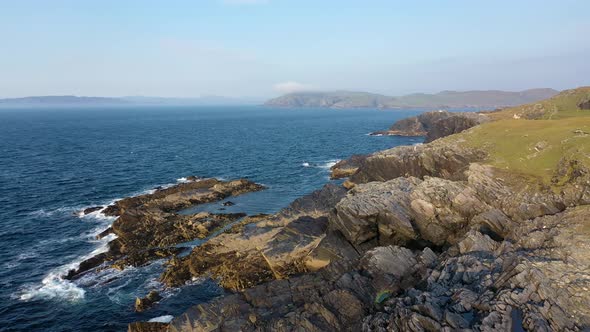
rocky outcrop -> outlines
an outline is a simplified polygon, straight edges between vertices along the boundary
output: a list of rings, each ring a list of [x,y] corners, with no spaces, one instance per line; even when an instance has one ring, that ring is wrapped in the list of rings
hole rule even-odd
[[[128,266],[141,266],[155,259],[159,259],[178,254],[181,250],[174,245],[197,239],[202,239],[245,216],[241,213],[227,214],[215,214],[204,212],[190,215],[178,214],[179,210],[199,204],[222,200],[228,197],[259,190],[264,187],[244,179],[224,182],[214,179],[196,179],[164,189],[159,189],[152,193],[123,199],[104,209],[102,213],[118,216],[111,227],[98,236],[102,237],[113,234],[117,237],[109,243],[109,250],[80,263],[78,268],[70,271],[64,278],[71,279],[77,278],[87,271],[101,266],[122,269]]]
[[[99,211],[103,209],[105,207],[101,206],[93,206],[95,207],[90,207],[83,210],[82,213],[85,215],[91,214],[91,213]]]
[[[308,331],[448,331],[467,329],[487,331],[508,330],[550,331],[555,330],[582,331],[590,322],[590,297],[585,290],[590,286],[589,257],[582,248],[590,248],[590,207],[584,206],[565,209],[569,205],[583,205],[589,202],[587,188],[574,198],[564,194],[568,188],[588,179],[586,174],[571,180],[561,193],[524,187],[522,181],[489,166],[471,163],[461,181],[432,177],[400,177],[389,181],[359,184],[338,203],[329,218],[325,235],[306,256],[318,268],[302,270],[288,278],[275,276],[276,269],[267,268],[266,277],[236,293],[193,307],[170,323],[170,331],[239,330],[286,331],[301,329]],[[275,240],[269,248],[283,248]],[[235,270],[240,271],[244,266],[238,265]]]
[[[126,198],[118,201],[114,204],[107,207],[103,212],[106,216],[122,216],[126,211],[136,209],[140,207],[144,209],[156,208],[165,212],[179,211],[181,209],[200,204],[221,200],[230,196],[234,196],[263,189],[263,187],[245,179],[224,182],[213,178],[207,179],[198,179],[185,183],[181,183],[168,188],[157,189],[152,193]]]
[[[431,142],[437,139],[461,132],[475,126],[488,121],[490,121],[485,114],[465,112],[466,113],[451,113],[449,116],[433,122],[428,129],[425,139],[425,143]]]
[[[357,172],[350,177],[350,180],[355,183],[364,183],[372,181],[385,181],[401,177],[406,177],[411,176],[421,178],[425,176],[433,176],[448,179],[455,179],[463,177],[463,171],[468,167],[470,163],[480,161],[486,159],[487,153],[482,150],[466,148],[452,142],[440,142],[440,144],[429,144],[409,146],[402,146],[379,152],[367,157]]]
[[[134,322],[129,324],[128,328],[128,332],[167,332],[169,327],[167,323],[153,322]]]
[[[329,184],[322,189],[295,201],[289,207],[274,215],[266,215],[249,217],[225,232],[194,249],[188,256],[170,261],[167,269],[160,279],[169,286],[178,286],[195,277],[209,276],[217,280],[223,287],[234,290],[242,290],[272,280],[285,278],[291,275],[307,271],[322,263],[320,259],[313,259],[312,252],[325,237],[328,221],[327,214],[344,195],[346,191],[341,187]]]
[[[451,112],[441,110],[437,111],[427,112],[417,116],[400,120],[393,124],[388,130],[375,132],[371,135],[413,136],[425,136],[425,142],[427,143],[443,137],[458,133],[477,125],[489,121],[488,117],[484,114],[472,112]]]
[[[172,262],[170,271],[184,271],[186,278],[209,275],[219,280],[221,285],[239,292],[193,307],[170,323],[169,331],[237,330],[288,331],[298,329],[312,331],[383,331],[387,330],[430,331],[469,329],[488,331],[516,329],[533,330],[581,330],[589,324],[590,314],[587,310],[590,298],[583,289],[590,286],[589,257],[579,248],[590,248],[590,209],[586,206],[590,201],[589,172],[581,165],[562,162],[567,171],[557,169],[561,190],[532,184],[530,180],[475,161],[482,158],[458,158],[465,151],[438,144],[434,146],[425,145],[420,153],[409,159],[391,157],[390,164],[400,160],[438,160],[441,167],[433,167],[427,162],[410,163],[404,171],[389,172],[381,181],[359,183],[342,198],[312,209],[319,212],[314,219],[301,219],[299,212],[307,208],[295,208],[280,218],[275,217],[248,222],[193,252],[185,262]],[[330,196],[319,191],[308,203]],[[407,148],[398,148],[389,155],[405,154]],[[462,160],[463,163],[439,162],[445,160]],[[255,243],[247,250],[247,240]],[[452,173],[450,165],[459,166]]]
[[[584,110],[590,110],[590,98],[587,99],[581,102],[577,105],[579,109]]]
[[[135,305],[135,310],[136,312],[140,312],[144,311],[162,299],[158,292],[154,291],[150,291],[144,298],[136,298]]]
[[[330,168],[331,174],[331,179],[339,179],[348,177],[354,174],[363,163],[367,159],[368,155],[354,155],[349,158],[338,162]]]
[[[401,146],[367,155],[356,155],[339,162],[331,168],[331,178],[336,179],[350,177],[351,182],[360,183],[375,181],[385,181],[402,176],[413,176],[417,177],[434,176],[450,177],[451,174],[459,174],[469,163],[482,160],[487,156],[484,150],[470,149],[460,146],[455,142],[440,142],[436,145],[420,144],[409,146]],[[434,115],[443,114],[429,129],[434,134],[430,134],[422,125],[419,136],[428,135],[432,139],[454,134],[453,123],[457,121],[470,121],[470,117],[452,116],[443,115],[448,113],[433,112]],[[418,121],[417,118],[410,118],[410,121]]]

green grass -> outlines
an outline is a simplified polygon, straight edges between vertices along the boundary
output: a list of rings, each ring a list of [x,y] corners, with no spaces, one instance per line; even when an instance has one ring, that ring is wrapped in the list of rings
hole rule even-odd
[[[542,179],[544,183],[549,183],[556,169],[561,158],[565,156],[578,160],[586,166],[590,166],[590,116],[564,118],[557,120],[529,120],[517,119],[502,120],[485,124],[474,128],[460,135],[467,146],[475,148],[482,148],[488,152],[490,164],[499,168],[509,170]]]
[[[478,148],[487,151],[489,158],[488,163],[500,169],[539,180],[546,184],[557,185],[564,179],[558,179],[557,183],[551,181],[557,170],[560,160],[565,157],[571,160],[576,160],[583,166],[590,168],[590,110],[580,110],[577,105],[582,101],[590,98],[590,87],[582,87],[575,89],[563,91],[554,97],[540,102],[506,109],[488,115],[495,121],[478,126],[460,134],[448,137],[448,139],[471,148]]]
[[[575,89],[566,90],[551,98],[535,103],[509,108],[502,111],[489,114],[494,120],[511,119],[516,117],[534,119],[551,119],[551,120],[575,117],[585,117],[590,116],[590,110],[579,110],[577,105],[582,101],[590,98],[590,87],[583,87]]]

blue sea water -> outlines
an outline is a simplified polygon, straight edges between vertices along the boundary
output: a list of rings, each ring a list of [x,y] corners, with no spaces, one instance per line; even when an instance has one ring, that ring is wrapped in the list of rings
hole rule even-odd
[[[0,110],[0,331],[125,331],[127,323],[168,315],[178,315],[191,306],[223,293],[212,281],[200,280],[178,289],[163,289],[156,279],[162,270],[162,260],[146,266],[119,271],[108,270],[89,274],[73,283],[62,280],[60,276],[83,259],[106,249],[106,241],[93,238],[114,220],[97,214],[82,217],[77,213],[85,207],[108,204],[116,199],[141,193],[160,185],[175,183],[179,178],[195,175],[228,179],[247,177],[268,187],[265,191],[235,198],[232,210],[250,213],[272,213],[287,205],[294,199],[319,188],[329,181],[329,167],[336,161],[357,153],[367,153],[396,146],[420,143],[422,138],[382,137],[367,136],[369,132],[387,128],[398,119],[417,114],[417,110],[386,110],[275,109],[259,107],[183,107],[28,109]],[[165,298],[154,308],[142,313],[133,312],[134,299],[154,288],[162,289]]]

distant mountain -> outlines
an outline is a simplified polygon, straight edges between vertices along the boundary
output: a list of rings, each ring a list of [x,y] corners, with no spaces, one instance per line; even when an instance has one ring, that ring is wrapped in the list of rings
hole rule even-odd
[[[179,106],[186,105],[229,105],[258,105],[262,103],[262,99],[252,98],[246,98],[215,96],[203,96],[196,98],[180,98],[158,97],[135,96],[121,97],[125,100],[134,104],[149,105],[175,105]]]
[[[156,97],[134,96],[114,98],[112,97],[85,97],[65,95],[67,96],[33,96],[29,97],[0,99],[0,107],[47,107],[51,106],[70,107],[117,106],[152,105],[186,106],[225,105],[258,105],[262,103],[262,99],[248,98],[238,98],[215,96],[205,96],[197,98],[176,98]]]
[[[130,103],[124,99],[118,98],[96,97],[83,97],[67,95],[65,96],[37,96],[18,98],[14,98],[0,99],[0,107],[17,106],[93,106],[116,105],[126,105]]]
[[[464,108],[468,107],[483,108],[494,108],[512,106],[529,103],[549,98],[560,92],[552,89],[532,89],[519,92],[510,92],[493,90],[479,91],[445,91],[435,94],[412,94],[399,97],[393,97],[377,94],[362,92],[339,91],[331,92],[308,92],[292,93],[267,101],[264,105],[279,107],[315,107],[338,108]]]

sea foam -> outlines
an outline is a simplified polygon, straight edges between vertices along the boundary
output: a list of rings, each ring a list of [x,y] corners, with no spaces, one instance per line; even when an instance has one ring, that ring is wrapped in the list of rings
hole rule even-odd
[[[301,165],[304,167],[318,168],[328,170],[338,162],[341,160],[337,159],[331,159],[329,160],[324,162],[316,163],[303,162]]]
[[[148,322],[153,322],[168,323],[175,317],[171,315],[164,315],[162,316],[156,317],[149,320]]]
[[[27,301],[37,299],[51,299],[58,298],[73,302],[83,299],[86,291],[74,283],[63,278],[70,270],[77,269],[82,261],[104,252],[108,251],[108,243],[116,238],[115,234],[111,234],[100,240],[101,244],[89,254],[81,257],[70,263],[59,267],[49,272],[43,279],[40,284],[25,287],[19,297],[20,300]]]

